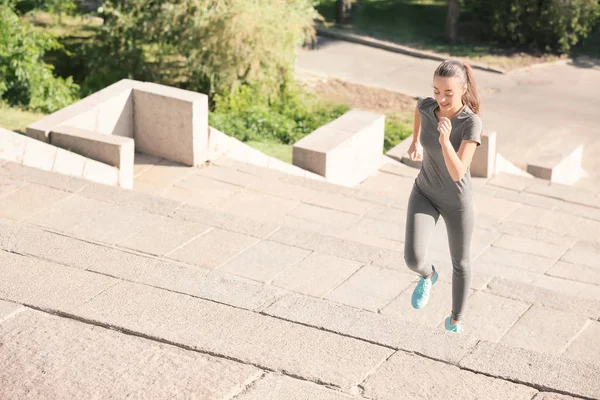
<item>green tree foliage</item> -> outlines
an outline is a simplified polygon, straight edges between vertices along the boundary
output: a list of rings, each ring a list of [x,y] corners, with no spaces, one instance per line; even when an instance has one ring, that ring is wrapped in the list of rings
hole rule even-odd
[[[77,99],[78,87],[71,78],[65,79],[53,76],[53,68],[44,62],[43,58],[46,51],[60,49],[60,44],[50,36],[33,29],[27,21],[19,18],[10,5],[5,2],[0,2],[0,100],[14,106],[21,106],[35,111],[52,112],[69,104]]]
[[[210,94],[226,94],[245,84],[258,84],[265,93],[276,93],[281,85],[287,81],[292,73],[296,48],[314,37],[313,19],[318,17],[311,0],[179,0],[168,2],[153,0],[127,0],[123,6],[121,0],[108,0],[104,5],[102,15],[105,21],[97,43],[101,45],[99,55],[105,62],[110,60],[132,77],[143,78],[150,76],[160,81],[178,64],[180,80],[189,89]],[[111,66],[106,66],[107,72],[116,70]],[[150,69],[148,63],[154,64]]]
[[[466,4],[473,14],[475,20],[480,21],[480,28],[485,36],[502,42],[520,46],[527,46],[536,50],[546,51],[567,52],[575,45],[588,36],[600,19],[600,3],[596,0],[506,0],[502,1],[492,0],[465,0]]]

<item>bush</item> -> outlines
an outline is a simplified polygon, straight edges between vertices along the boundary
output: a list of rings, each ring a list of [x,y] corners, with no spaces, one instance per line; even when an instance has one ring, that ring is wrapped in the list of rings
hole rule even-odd
[[[106,0],[101,14],[105,22],[94,46],[97,60],[111,61],[118,68],[108,67],[110,71],[122,71],[122,75],[147,78],[149,73],[157,81],[167,83],[168,73],[178,66],[178,86],[210,95],[231,93],[237,86],[248,84],[258,84],[264,93],[274,93],[288,80],[293,70],[296,48],[314,37],[313,21],[317,14],[310,0],[219,0],[181,0],[170,2],[155,0],[129,0],[124,3],[120,0]],[[148,62],[154,65],[148,71]]]
[[[53,112],[74,102],[77,97],[79,87],[69,78],[65,79],[53,76],[53,68],[44,62],[43,58],[46,51],[60,49],[60,44],[49,36],[33,29],[28,22],[19,18],[10,6],[5,3],[0,3],[0,99],[12,106],[21,106],[33,111],[48,113]]]
[[[209,114],[209,124],[222,131],[243,141],[271,141],[286,144],[292,144],[321,126],[337,118],[347,111],[349,107],[322,102],[293,85],[287,85],[282,88],[280,94],[268,98],[257,86],[240,86],[232,94],[215,96],[215,110]]]
[[[402,141],[408,137],[412,134],[412,127],[406,125],[400,121],[398,119],[395,115],[390,117],[386,118],[385,128],[384,147],[384,153],[390,150]]]
[[[491,0],[465,0],[466,6],[471,11],[474,20],[479,22],[482,33],[489,38],[517,46],[527,46],[535,50],[563,52],[567,52],[575,45],[588,36],[600,19],[600,3],[596,0],[507,0],[503,1]]]

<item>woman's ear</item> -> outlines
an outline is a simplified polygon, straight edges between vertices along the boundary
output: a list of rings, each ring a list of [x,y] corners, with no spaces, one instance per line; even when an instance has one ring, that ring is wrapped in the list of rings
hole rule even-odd
[[[466,83],[463,87],[462,95],[464,96],[467,92],[468,87]]]

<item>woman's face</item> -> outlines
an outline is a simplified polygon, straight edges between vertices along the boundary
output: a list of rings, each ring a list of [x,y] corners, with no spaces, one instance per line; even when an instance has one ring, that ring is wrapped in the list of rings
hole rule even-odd
[[[434,97],[440,107],[440,110],[448,111],[459,110],[462,106],[462,97],[466,92],[466,85],[462,85],[461,80],[457,77],[445,77],[435,76],[433,85],[434,87]]]

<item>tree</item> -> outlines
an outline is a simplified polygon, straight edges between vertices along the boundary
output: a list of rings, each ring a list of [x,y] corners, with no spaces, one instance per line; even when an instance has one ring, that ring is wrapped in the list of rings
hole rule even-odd
[[[451,43],[455,43],[457,38],[457,24],[460,12],[460,0],[448,0],[448,5],[446,21],[446,37]]]
[[[341,24],[346,24],[350,22],[352,4],[352,0],[336,0],[336,23]]]

